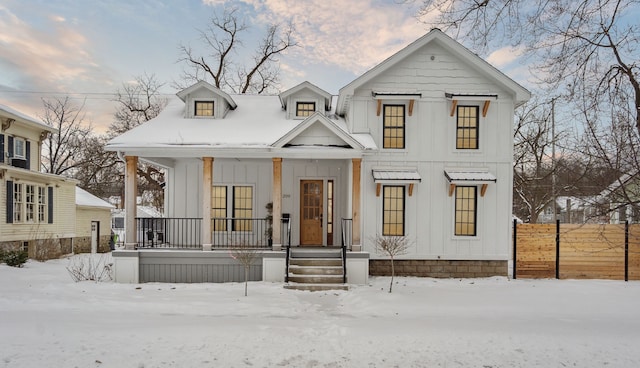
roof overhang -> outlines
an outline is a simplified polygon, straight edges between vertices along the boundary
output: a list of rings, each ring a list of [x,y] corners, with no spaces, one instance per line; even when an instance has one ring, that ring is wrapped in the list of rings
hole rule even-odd
[[[376,113],[379,117],[381,112],[382,106],[382,100],[409,100],[408,116],[412,116],[415,100],[422,98],[422,93],[414,92],[403,92],[381,91],[372,91],[372,96],[377,102]]]
[[[458,169],[456,170],[445,170],[444,173],[445,177],[449,183],[449,196],[452,196],[457,185],[466,186],[481,185],[481,196],[485,195],[488,185],[488,184],[497,182],[496,176],[487,170],[462,170]]]
[[[485,94],[479,93],[453,93],[445,92],[445,96],[447,99],[452,101],[450,116],[454,117],[455,113],[456,107],[459,101],[484,101],[482,109],[482,116],[486,117],[491,101],[496,101],[498,98],[498,94],[490,93]]]
[[[409,185],[409,196],[412,196],[414,184],[421,182],[421,177],[416,169],[373,169],[372,174],[376,188],[376,196],[380,196],[381,186],[382,184],[389,185]]]

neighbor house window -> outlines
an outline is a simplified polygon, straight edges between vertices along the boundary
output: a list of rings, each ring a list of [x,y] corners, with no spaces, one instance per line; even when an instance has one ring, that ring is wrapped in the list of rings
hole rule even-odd
[[[195,101],[195,116],[200,116],[213,117],[214,115],[214,102],[212,101]]]
[[[479,123],[478,119],[479,106],[457,106],[457,115],[456,138],[456,149],[478,149],[478,141]]]
[[[455,191],[455,236],[476,236],[477,212],[477,186],[456,186]]]
[[[227,224],[226,220],[227,214],[227,186],[213,186],[212,191],[212,199],[211,201],[212,205],[211,216],[214,220],[213,225],[213,231],[227,231]]]
[[[13,140],[13,157],[18,158],[24,159],[26,157],[25,146],[25,140],[21,138],[14,137]]]
[[[25,210],[26,208],[25,215],[25,222],[33,222],[36,211],[35,185],[25,185]]]
[[[404,186],[383,186],[383,212],[382,235],[387,236],[404,236],[404,220],[405,198]]]
[[[46,191],[44,187],[37,187],[38,195],[38,222],[45,222],[46,220],[46,212],[47,214],[46,207]]]
[[[299,117],[307,117],[311,115],[315,112],[315,103],[313,102],[298,102],[296,105],[296,116]]]
[[[233,186],[233,215],[234,219],[233,224],[233,231],[252,231],[253,203],[253,187],[249,186]]]
[[[23,184],[14,183],[13,200],[13,222],[23,222]]]
[[[405,105],[384,105],[383,126],[383,148],[392,149],[401,149],[405,148]]]

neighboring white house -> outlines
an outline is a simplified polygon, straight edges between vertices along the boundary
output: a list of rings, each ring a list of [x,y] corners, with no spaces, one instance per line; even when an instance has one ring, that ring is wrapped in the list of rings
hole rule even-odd
[[[76,186],[76,238],[74,239],[73,250],[74,253],[89,253],[106,252],[110,251],[110,240],[111,232],[110,228],[111,222],[111,211],[114,207],[109,203]]]
[[[151,280],[142,276],[143,258],[155,257],[167,264],[167,258],[189,257],[189,262],[197,263],[234,244],[249,244],[265,248],[264,233],[272,234],[273,247],[263,253],[263,279],[272,279],[284,263],[270,262],[281,254],[280,246],[339,246],[346,242],[350,256],[361,260],[349,276],[349,282],[364,282],[367,274],[384,274],[388,261],[374,251],[375,236],[407,236],[411,243],[408,253],[397,258],[396,273],[437,277],[506,275],[511,252],[512,164],[514,108],[530,99],[530,92],[439,30],[433,30],[342,88],[336,97],[306,81],[276,96],[252,95],[230,95],[202,81],[177,93],[158,117],[109,141],[105,149],[118,152],[126,161],[127,251],[113,255],[129,273],[125,281]],[[166,169],[165,216],[172,221],[193,221],[191,234],[185,238],[185,231],[170,230],[168,221],[163,235],[167,246],[204,250],[198,260],[192,252],[156,253],[138,249],[141,242],[135,229],[136,165],[141,159]],[[273,230],[262,221],[272,206]]]
[[[56,129],[4,105],[0,105],[0,208],[0,249],[28,249],[30,257],[36,256],[36,252],[40,252],[39,257],[45,257],[44,253],[54,256],[61,253],[70,253],[76,229],[75,196],[75,181],[64,177],[40,172],[41,162],[40,154],[43,140]],[[56,249],[43,249],[47,247]]]

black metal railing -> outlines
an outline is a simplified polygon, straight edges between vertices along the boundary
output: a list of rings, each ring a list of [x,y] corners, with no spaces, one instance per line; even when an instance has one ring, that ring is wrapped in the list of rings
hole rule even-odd
[[[341,244],[342,252],[343,274],[343,283],[347,284],[347,249],[351,250],[352,246],[352,219],[348,219],[342,218],[341,223],[341,231],[342,237],[341,235],[342,240]]]
[[[197,249],[202,247],[201,238],[201,230],[202,218],[158,218],[136,217],[137,241],[137,248],[160,248],[183,249]]]
[[[266,218],[212,218],[212,248],[226,248],[238,246],[257,248],[267,248],[272,246],[272,230],[271,221]]]
[[[291,251],[290,253],[291,239],[291,223],[290,218],[281,218],[281,240],[282,244],[285,248],[286,252],[285,261],[285,282],[289,282],[289,265],[290,257]]]

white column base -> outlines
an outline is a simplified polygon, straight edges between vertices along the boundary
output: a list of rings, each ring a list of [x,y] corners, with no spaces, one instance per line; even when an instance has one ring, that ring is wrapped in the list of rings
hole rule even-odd
[[[203,244],[202,246],[202,250],[205,251],[211,251],[212,249],[212,244]]]
[[[347,282],[350,284],[354,284],[363,285],[368,283],[369,267],[369,258],[347,258]]]
[[[137,246],[137,243],[125,243],[125,250],[135,250],[136,246]]]
[[[272,282],[284,282],[285,274],[285,270],[286,260],[283,258],[263,258],[263,281]]]
[[[113,259],[114,263],[114,281],[117,283],[124,283],[135,284],[139,283],[139,259],[137,251],[119,250],[118,255],[114,255]]]
[[[362,245],[358,244],[359,245],[353,244],[351,250],[355,252],[358,252],[362,251]]]
[[[274,251],[278,251],[282,250],[282,245],[280,244],[272,244],[272,250]]]

